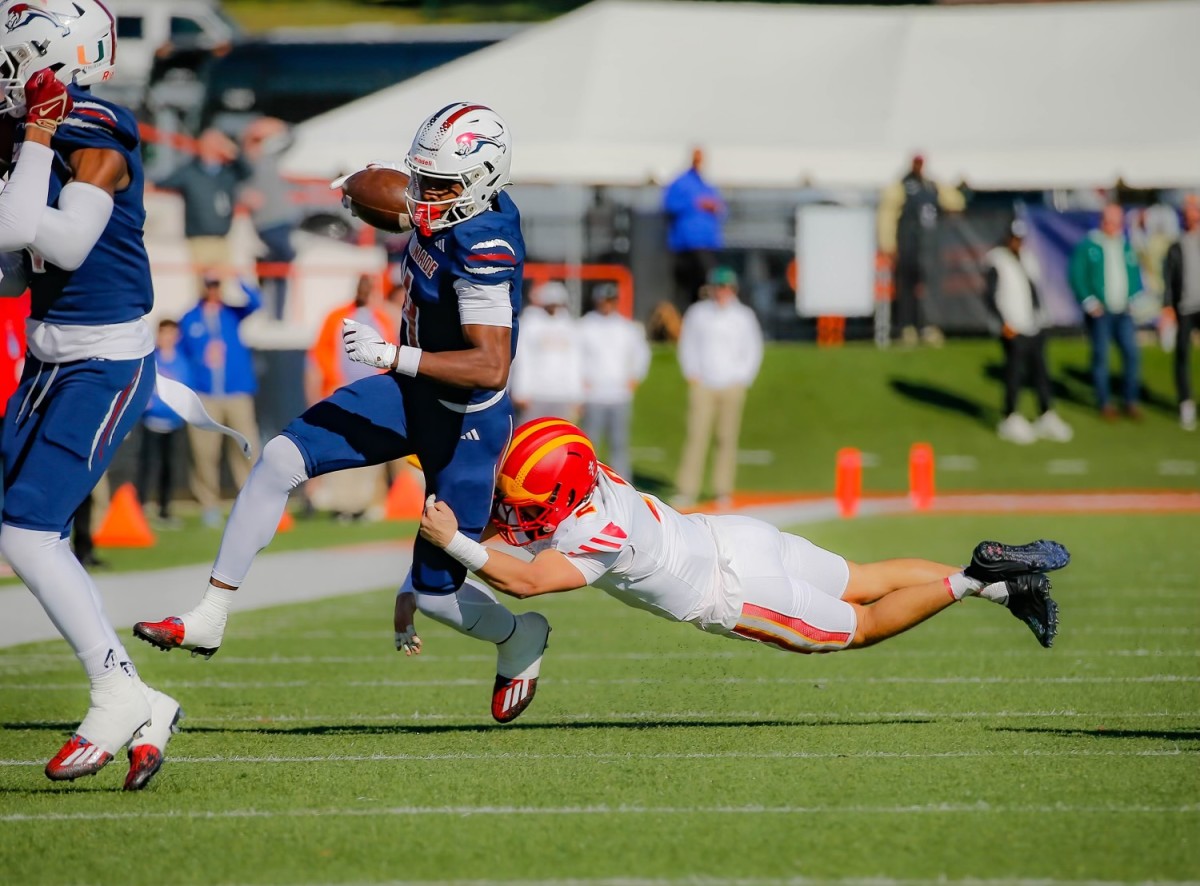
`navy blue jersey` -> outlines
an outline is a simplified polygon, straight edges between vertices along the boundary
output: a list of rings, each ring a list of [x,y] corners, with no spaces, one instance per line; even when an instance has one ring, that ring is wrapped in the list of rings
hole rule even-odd
[[[411,237],[401,265],[402,278],[408,291],[399,343],[434,352],[464,350],[470,347],[463,334],[455,283],[459,279],[482,286],[507,285],[512,309],[512,355],[516,350],[525,253],[518,210],[512,199],[502,192],[493,202],[492,208],[452,227],[427,236],[417,232]],[[495,395],[494,391],[470,391],[417,378],[419,382],[436,386],[439,398],[457,403],[479,402]]]
[[[56,324],[93,326],[135,321],[149,312],[154,301],[149,263],[143,240],[145,213],[143,198],[144,180],[137,123],[129,110],[93,96],[86,90],[72,85],[67,87],[75,106],[54,135],[51,146],[55,153],[47,203],[56,208],[62,188],[74,177],[69,161],[73,152],[87,148],[117,150],[125,160],[131,180],[127,187],[115,193],[113,213],[99,240],[79,268],[71,272],[27,256],[26,262],[32,297],[31,317]]]

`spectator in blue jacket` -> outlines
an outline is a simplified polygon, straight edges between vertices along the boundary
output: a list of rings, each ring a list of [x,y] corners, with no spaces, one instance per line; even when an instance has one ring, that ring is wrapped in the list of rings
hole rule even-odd
[[[211,268],[202,277],[203,290],[199,303],[180,319],[181,340],[178,348],[188,364],[193,386],[211,417],[253,441],[259,438],[253,396],[257,388],[251,352],[241,340],[239,329],[241,323],[262,305],[260,291],[244,281],[239,281],[246,298],[245,305],[233,306],[224,301],[221,275]],[[189,425],[188,434],[192,452],[191,487],[201,506],[204,524],[214,528],[220,524],[220,467],[223,447],[228,440],[232,473],[239,490],[249,476],[250,465],[228,436],[200,431]]]
[[[663,205],[668,221],[668,247],[673,256],[673,272],[681,307],[685,308],[697,300],[710,272],[716,267],[719,252],[723,247],[722,223],[726,213],[726,206],[717,189],[703,178],[704,153],[699,147],[693,150],[691,167],[675,179],[665,190]]]
[[[179,521],[171,516],[170,507],[174,476],[174,467],[178,458],[185,423],[182,418],[153,393],[142,418],[141,436],[138,456],[137,487],[140,501],[147,505],[151,491],[151,478],[153,474],[154,491],[157,495],[157,521],[159,528],[172,529],[180,527]],[[163,319],[158,323],[155,355],[156,375],[177,381],[190,387],[192,383],[189,364],[178,348],[180,337],[179,323],[171,319]]]

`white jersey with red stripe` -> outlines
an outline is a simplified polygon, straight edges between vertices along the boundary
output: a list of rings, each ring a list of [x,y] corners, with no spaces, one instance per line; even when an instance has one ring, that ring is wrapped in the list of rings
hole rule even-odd
[[[674,621],[688,622],[710,632],[763,642],[794,652],[826,652],[846,647],[854,636],[857,620],[853,607],[842,599],[850,573],[845,559],[799,536],[787,534],[760,520],[742,516],[682,515],[651,495],[642,494],[608,469],[603,467],[593,497],[562,522],[550,538],[530,546],[534,553],[551,547],[568,557],[588,582],[625,603]]]
[[[674,621],[687,621],[706,628],[712,621],[724,590],[717,545],[707,519],[699,515],[682,515],[652,495],[642,494],[614,473],[603,468],[590,501],[567,517],[548,540],[535,543],[530,550],[553,548],[566,555],[589,583],[627,604]]]

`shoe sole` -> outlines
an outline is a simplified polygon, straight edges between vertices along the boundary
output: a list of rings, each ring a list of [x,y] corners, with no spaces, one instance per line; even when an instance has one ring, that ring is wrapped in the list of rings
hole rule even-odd
[[[188,649],[184,645],[176,642],[173,636],[164,631],[158,631],[148,623],[138,622],[133,628],[133,634],[136,638],[148,643],[161,651],[166,652],[176,649]],[[220,647],[194,647],[189,650],[193,657],[200,656],[209,659],[218,652]]]
[[[1030,572],[1044,573],[1061,569],[1070,563],[1070,554],[1062,544],[1047,540],[1040,540],[1023,545],[1008,545],[992,541],[981,542],[974,551],[970,567],[996,574]]]
[[[1041,646],[1051,648],[1059,629],[1059,607],[1049,592],[1052,586],[1049,580],[1043,577],[1044,586],[1032,592],[1029,597],[1015,602],[1027,604],[1035,602],[1041,611],[1037,615],[1016,611],[1009,606],[1010,612],[1029,627]],[[1024,605],[1018,608],[1025,609]]]

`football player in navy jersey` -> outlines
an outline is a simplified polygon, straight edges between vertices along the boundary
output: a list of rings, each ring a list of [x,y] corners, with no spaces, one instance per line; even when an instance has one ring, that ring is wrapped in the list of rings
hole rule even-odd
[[[497,463],[512,433],[512,407],[506,389],[517,337],[524,255],[518,208],[506,193],[512,148],[506,124],[492,109],[461,101],[440,109],[421,123],[404,162],[410,175],[407,203],[415,227],[400,269],[408,291],[399,343],[386,342],[371,326],[345,320],[344,343],[350,358],[385,371],[341,388],[297,418],[267,444],[231,512],[205,595],[195,608],[181,616],[135,626],[135,634],[163,649],[182,648],[210,657],[221,644],[231,598],[242,583],[257,552],[271,541],[291,490],[307,479],[338,470],[381,463],[414,454],[420,459],[429,493],[451,502],[465,536],[478,540],[489,521]],[[549,631],[547,620],[537,612],[514,616],[482,585],[466,579],[466,568],[445,551],[418,537],[414,543],[412,568],[398,591],[395,608],[395,646],[407,654],[419,653],[421,644],[412,624],[416,609],[467,635],[498,645],[498,661],[492,701],[492,716],[502,723],[516,718],[531,702]]]
[[[131,765],[124,785],[128,791],[143,788],[162,763],[162,751],[181,713],[177,701],[144,685],[108,620],[95,585],[71,552],[67,536],[73,514],[108,466],[118,446],[143,411],[155,383],[153,335],[144,320],[154,298],[143,239],[143,177],[136,120],[128,110],[93,97],[86,87],[111,76],[115,45],[113,18],[98,0],[11,0],[0,5],[0,118],[12,130],[13,150],[2,158],[11,171],[0,195],[0,251],[25,250],[25,272],[32,298],[27,357],[20,385],[10,400],[0,440],[4,463],[4,497],[0,549],[78,656],[91,682],[90,709],[75,734],[46,766],[46,776],[59,781],[94,774],[128,744]]]

